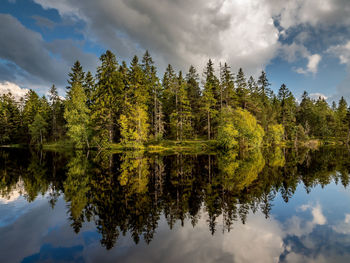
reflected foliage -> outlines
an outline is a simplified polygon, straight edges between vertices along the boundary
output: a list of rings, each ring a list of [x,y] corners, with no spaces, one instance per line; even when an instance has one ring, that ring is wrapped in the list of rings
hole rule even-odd
[[[79,151],[67,154],[52,152],[32,151],[17,149],[0,149],[0,197],[9,200],[16,195],[22,195],[29,203],[42,194],[47,199],[53,209],[61,195],[67,204],[67,216],[74,231],[78,234],[86,222],[93,222],[100,236],[101,245],[108,249],[118,245],[118,238],[129,233],[136,244],[142,240],[148,243],[154,238],[160,219],[164,217],[170,229],[183,224],[188,219],[195,228],[200,217],[206,217],[209,231],[213,234],[217,231],[230,231],[236,224],[245,223],[249,213],[262,212],[267,219],[271,213],[273,201],[278,193],[286,203],[292,198],[300,183],[308,194],[317,185],[324,187],[333,181],[346,187],[349,183],[350,155],[347,148],[325,148],[317,150],[280,148],[263,149],[246,152],[229,151],[220,155],[188,155],[180,154],[165,156],[140,152],[128,152],[121,154],[111,154],[107,152],[87,152]]]

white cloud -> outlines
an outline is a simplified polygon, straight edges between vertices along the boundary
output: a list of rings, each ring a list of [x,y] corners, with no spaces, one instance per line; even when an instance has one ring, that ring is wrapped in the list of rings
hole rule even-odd
[[[7,82],[0,83],[0,95],[11,93],[18,102],[20,99],[20,98],[24,97],[29,90],[20,88],[19,86],[14,83],[13,83],[6,81]]]
[[[308,62],[306,69],[302,68],[299,68],[295,69],[296,72],[300,74],[305,74],[305,75],[309,73],[316,74],[318,70],[318,66],[322,58],[321,55],[317,54],[313,54],[315,55],[309,55],[307,56]]]
[[[317,99],[316,100],[320,98],[325,100],[329,99],[327,98],[329,97],[324,94],[320,93],[312,93],[308,95],[310,96],[309,97],[313,99]]]
[[[179,69],[187,70],[190,64],[194,64],[200,71],[210,57],[216,62],[223,61],[229,62],[235,70],[239,67],[243,67],[247,73],[255,73],[268,64],[270,60],[274,58],[280,45],[278,41],[279,33],[273,22],[271,11],[267,0],[232,1],[222,0],[218,1],[214,0],[206,1],[199,0],[189,1],[180,0],[176,1],[160,1],[152,0],[148,1],[134,0],[129,1],[119,0],[115,1],[109,0],[96,1],[92,0],[84,1],[63,0],[58,2],[53,0],[35,0],[45,8],[56,8],[62,16],[74,16],[86,22],[87,26],[85,32],[86,37],[116,51],[119,57],[128,58],[135,53],[140,55],[147,48],[163,68],[169,62]]]
[[[342,45],[338,45],[332,46],[328,48],[327,52],[339,58],[340,63],[343,64],[349,65],[350,63],[350,39],[348,42]]]

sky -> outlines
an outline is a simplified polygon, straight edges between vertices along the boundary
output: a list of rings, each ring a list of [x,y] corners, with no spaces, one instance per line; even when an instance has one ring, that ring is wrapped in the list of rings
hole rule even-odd
[[[26,89],[32,89],[42,95],[47,93],[53,83],[58,87],[60,95],[64,96],[69,71],[75,61],[80,60],[84,70],[95,72],[101,54],[108,49],[115,53],[119,62],[124,60],[129,63],[133,55],[142,56],[146,49],[150,52],[157,65],[160,77],[169,62],[177,70],[187,71],[190,65],[194,65],[199,73],[203,72],[205,65],[209,58],[213,60],[218,71],[219,63],[227,62],[235,73],[241,66],[247,76],[252,75],[257,78],[262,70],[266,70],[273,91],[277,92],[282,83],[285,83],[298,100],[305,89],[314,99],[322,95],[330,102],[344,96],[350,103],[350,0],[171,0],[0,0],[0,92],[10,91],[20,97]]]

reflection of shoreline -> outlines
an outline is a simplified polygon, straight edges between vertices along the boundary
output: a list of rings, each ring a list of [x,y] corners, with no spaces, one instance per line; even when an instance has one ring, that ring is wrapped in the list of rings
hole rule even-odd
[[[18,182],[8,191],[8,189],[2,192],[0,192],[0,204],[8,204],[18,200],[18,199],[26,193],[23,180],[21,179],[23,178],[19,178]]]

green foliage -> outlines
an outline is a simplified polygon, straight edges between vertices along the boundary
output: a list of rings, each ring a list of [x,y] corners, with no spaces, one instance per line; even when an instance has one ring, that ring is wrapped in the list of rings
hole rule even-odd
[[[95,77],[89,72],[85,73],[79,61],[74,62],[69,75],[66,99],[61,98],[55,86],[50,87],[49,101],[32,90],[17,102],[11,94],[0,96],[0,144],[12,144],[48,141],[53,146],[69,137],[78,148],[91,146],[101,149],[110,148],[115,142],[137,148],[150,146],[150,142],[160,144],[162,140],[175,140],[179,143],[191,139],[202,140],[206,137],[208,141],[218,140],[218,146],[227,150],[235,147],[237,142],[240,147],[262,146],[262,134],[266,134],[264,144],[279,144],[282,140],[292,142],[296,145],[313,139],[343,143],[350,143],[350,113],[346,100],[342,97],[337,105],[334,101],[331,107],[324,98],[312,99],[304,92],[300,105],[286,85],[282,84],[276,95],[271,89],[266,72],[262,71],[257,81],[252,76],[247,80],[241,67],[235,75],[227,63],[220,64],[220,71],[216,74],[213,60],[208,60],[201,79],[192,65],[186,76],[182,76],[182,72],[176,74],[172,66],[168,65],[161,81],[157,75],[157,69],[151,55],[146,51],[140,64],[137,55],[133,58],[129,67],[124,61],[118,64],[116,57],[110,50],[100,56],[101,65],[97,69],[97,73]],[[47,123],[44,136],[37,136],[43,129],[34,129],[34,124],[40,128],[41,123]]]
[[[231,108],[227,107],[225,107],[221,113],[220,116],[220,120],[218,129],[218,133],[217,140],[218,148],[221,149],[225,150],[225,151],[234,149],[238,144],[239,143],[235,140],[238,136],[238,130],[235,128],[232,115],[233,115],[232,110]]]
[[[21,114],[17,104],[14,98],[11,94],[5,94],[0,97],[0,144],[4,144],[12,142],[21,140]]]
[[[232,116],[232,121],[238,132],[237,140],[239,141],[240,145],[245,146],[258,147],[262,145],[264,135],[264,131],[260,125],[257,122],[256,118],[249,112],[245,110],[239,108],[234,110]]]
[[[258,147],[262,145],[264,134],[262,127],[258,123],[254,116],[249,112],[240,108],[234,109],[227,107],[222,111],[220,124],[218,130],[220,135],[218,138],[218,146],[224,149],[228,150],[234,148],[238,142],[241,147]]]
[[[74,83],[70,91],[70,96],[68,100],[66,100],[65,105],[64,117],[67,123],[67,130],[68,128],[67,134],[73,142],[76,148],[80,148],[89,147],[89,129],[88,129],[90,118],[89,114],[90,112],[86,104],[86,96],[83,87],[78,83]]]
[[[284,134],[284,128],[282,124],[275,124],[273,125],[269,125],[268,128],[267,132],[264,139],[267,143],[271,144],[276,145],[280,144],[283,140]]]
[[[36,143],[42,144],[45,136],[47,132],[47,128],[48,124],[40,114],[41,113],[37,113],[34,118],[34,119],[33,123],[29,125],[29,129],[31,137],[31,142],[35,144]]]
[[[109,146],[112,143],[116,133],[116,125],[121,109],[121,105],[124,85],[122,73],[116,70],[118,66],[115,55],[110,51],[105,51],[107,52],[100,57],[101,65],[97,71],[97,84],[91,95],[93,103],[90,107],[91,109],[91,125],[93,132],[93,141],[96,146],[100,148],[104,148]]]

